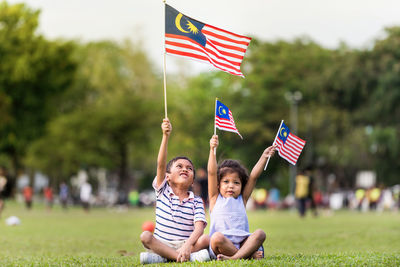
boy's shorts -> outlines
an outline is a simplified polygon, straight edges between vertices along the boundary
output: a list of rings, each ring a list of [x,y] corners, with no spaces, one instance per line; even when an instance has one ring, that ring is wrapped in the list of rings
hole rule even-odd
[[[170,247],[174,249],[175,250],[177,250],[181,248],[185,242],[185,240],[175,241],[168,241],[164,240],[155,238],[157,239],[157,240]],[[146,249],[148,250],[146,251],[153,252],[152,250],[148,249]]]

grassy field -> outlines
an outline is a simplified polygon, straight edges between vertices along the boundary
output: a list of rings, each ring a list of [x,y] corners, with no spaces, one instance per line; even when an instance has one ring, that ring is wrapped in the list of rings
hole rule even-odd
[[[8,202],[0,220],[0,266],[132,266],[139,265],[139,253],[144,250],[139,240],[142,221],[154,219],[153,209],[93,209],[88,215],[79,208],[71,208],[65,212],[57,206],[49,213],[43,206],[35,205],[32,211],[27,211],[22,205],[14,202]],[[247,264],[255,266],[400,266],[400,213],[361,213],[342,211],[330,215],[324,214],[316,218],[309,216],[301,220],[294,211],[279,212],[275,211],[253,211],[248,213],[251,231],[261,227],[267,234],[265,259],[260,261],[248,261],[210,262],[200,265],[213,266],[240,266]],[[13,215],[19,217],[23,223],[18,226],[7,226],[4,219]],[[197,266],[200,264],[190,263],[179,264],[168,263],[163,266]],[[126,250],[134,254],[131,256],[120,256],[118,250]]]

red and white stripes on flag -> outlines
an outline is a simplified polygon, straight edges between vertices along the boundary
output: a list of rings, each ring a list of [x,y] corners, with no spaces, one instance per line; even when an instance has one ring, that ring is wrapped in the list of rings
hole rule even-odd
[[[175,21],[176,29],[171,29],[171,23],[166,26],[165,41],[165,49],[167,54],[176,55],[204,62],[213,65],[214,67],[231,74],[244,77],[240,69],[243,58],[247,48],[251,40],[251,38],[230,32],[198,21],[190,18],[179,13],[176,18],[166,18],[166,22],[172,19]],[[166,12],[166,16],[170,14]],[[166,5],[171,10],[172,8]]]
[[[273,144],[277,144],[278,145],[277,149],[280,156],[285,159],[291,164],[295,165],[305,145],[306,141],[303,140],[290,132],[289,128],[282,122],[280,129],[278,130],[278,134]]]
[[[215,120],[216,126],[218,129],[232,132],[236,133],[243,139],[236,127],[235,124],[232,113],[230,110],[229,113],[230,120],[221,119],[217,117],[216,118]]]
[[[277,149],[280,156],[285,159],[292,164],[295,165],[305,144],[305,141],[292,134],[289,134],[288,138],[285,143],[286,144],[282,144],[282,141],[278,138],[275,143],[279,145]]]

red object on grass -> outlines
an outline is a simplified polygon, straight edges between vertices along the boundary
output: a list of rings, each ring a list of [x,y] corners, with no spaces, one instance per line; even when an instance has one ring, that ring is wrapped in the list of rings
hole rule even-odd
[[[154,232],[155,226],[153,222],[151,221],[147,221],[142,224],[142,229],[143,231],[147,231]]]

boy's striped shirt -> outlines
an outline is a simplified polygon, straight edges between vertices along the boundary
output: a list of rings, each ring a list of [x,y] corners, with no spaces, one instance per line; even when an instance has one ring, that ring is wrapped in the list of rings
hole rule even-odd
[[[156,227],[154,233],[154,237],[167,241],[179,241],[188,239],[194,230],[194,223],[198,221],[202,221],[206,224],[205,214],[203,201],[200,197],[194,196],[193,192],[189,191],[189,197],[180,202],[179,197],[174,194],[172,189],[165,179],[158,189],[157,186],[157,182],[154,178],[153,187],[155,189],[157,198],[156,207]]]

